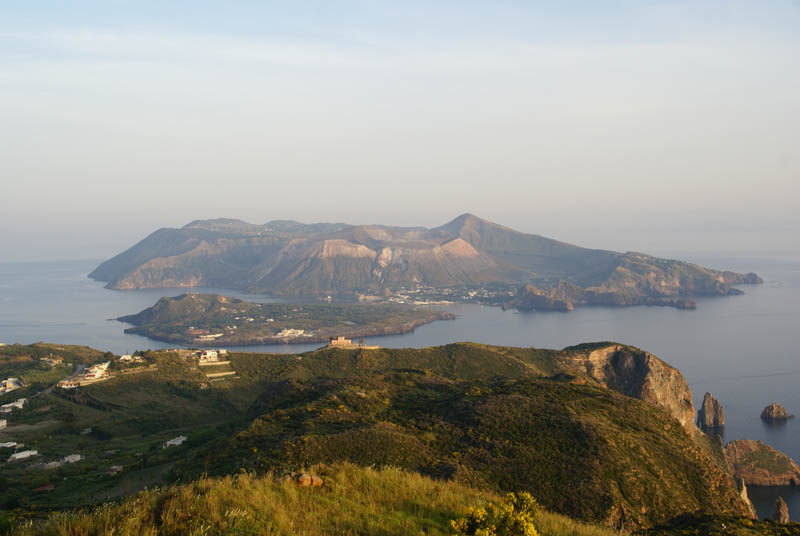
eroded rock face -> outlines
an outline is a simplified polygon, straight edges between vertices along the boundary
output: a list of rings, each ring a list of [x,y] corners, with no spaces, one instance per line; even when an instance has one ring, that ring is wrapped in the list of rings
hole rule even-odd
[[[735,478],[742,478],[747,485],[770,486],[800,486],[800,467],[788,456],[759,441],[749,440],[735,440],[727,444],[725,448],[725,455],[734,472]]]
[[[775,508],[772,518],[776,523],[782,524],[786,524],[790,522],[790,518],[789,513],[788,506],[783,498],[779,496],[776,501]]]
[[[788,414],[787,410],[778,403],[772,403],[763,410],[761,415],[761,419],[769,421],[776,420],[783,420],[794,417]]]
[[[561,358],[564,368],[574,373],[587,375],[599,382],[602,386],[663,407],[689,431],[697,431],[694,422],[694,409],[691,392],[685,379],[679,371],[649,353],[632,347],[620,345],[610,345],[593,350],[569,352]]]
[[[742,478],[737,478],[736,481],[737,485],[737,489],[742,500],[745,503],[749,506],[749,516],[752,518],[757,519],[757,513],[752,503],[749,498],[747,488],[745,483]]]
[[[725,421],[723,405],[708,392],[704,396],[703,404],[698,412],[697,425],[704,430],[724,427]]]

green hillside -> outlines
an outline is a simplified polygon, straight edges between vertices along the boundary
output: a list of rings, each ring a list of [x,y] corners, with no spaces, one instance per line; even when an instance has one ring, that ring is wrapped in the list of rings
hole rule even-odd
[[[31,461],[0,464],[0,509],[22,518],[129,496],[145,487],[248,472],[281,474],[320,463],[399,468],[493,494],[515,491],[529,491],[547,510],[606,525],[648,526],[694,510],[721,515],[743,515],[745,510],[717,447],[676,419],[693,410],[680,402],[690,395],[679,372],[639,349],[608,343],[581,345],[561,351],[487,346],[467,343],[423,349],[325,350],[296,355],[234,353],[227,355],[235,375],[216,382],[184,352],[144,352],[147,366],[139,372],[119,372],[107,381],[70,390],[44,391],[9,419],[9,429],[0,432],[1,441],[20,441],[40,454]],[[635,393],[637,384],[681,394],[676,403],[657,406],[603,387],[603,377],[610,387]],[[42,465],[72,454],[81,454],[81,461],[50,469]],[[165,448],[166,440],[186,436],[182,445]],[[580,364],[589,359],[595,367],[585,374]]]
[[[480,381],[454,381],[417,370],[359,378],[309,382],[284,381],[272,384],[250,409],[254,422],[230,439],[215,442],[174,466],[176,473],[186,478],[194,477],[199,466],[224,475],[241,468],[248,470],[294,469],[313,464],[347,461],[362,465],[396,466],[497,491],[530,491],[546,508],[587,520],[607,522],[621,516],[639,525],[658,522],[691,510],[742,513],[732,482],[721,463],[699,445],[663,410],[608,390],[551,379]]]

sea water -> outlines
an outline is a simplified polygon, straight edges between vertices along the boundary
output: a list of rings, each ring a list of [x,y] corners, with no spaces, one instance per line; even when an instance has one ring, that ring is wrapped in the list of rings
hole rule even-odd
[[[665,307],[586,307],[567,313],[518,313],[476,304],[442,306],[458,316],[455,321],[438,321],[402,335],[369,338],[366,343],[390,347],[424,347],[463,341],[523,347],[558,348],[589,341],[615,341],[643,348],[679,369],[688,381],[698,408],[705,392],[711,392],[724,406],[726,418],[723,440],[758,439],[800,461],[800,418],[772,426],[759,418],[763,407],[776,401],[793,413],[800,412],[800,257],[745,258],[699,257],[685,259],[715,268],[758,273],[765,281],[764,285],[742,287],[746,295],[697,299],[697,310],[681,310]],[[111,319],[136,312],[154,304],[160,297],[180,295],[187,289],[162,289],[135,291],[111,291],[86,276],[100,261],[0,263],[0,343],[30,343],[40,341],[86,345],[120,354],[140,349],[167,348],[171,345],[122,332],[127,325]],[[749,491],[760,517],[770,516],[777,494],[785,497],[793,519],[800,520],[800,493],[791,488],[754,488]],[[291,353],[317,349],[318,345],[250,346],[242,350]],[[220,293],[254,301],[276,301],[267,297],[249,295],[218,289],[196,289],[190,291]]]

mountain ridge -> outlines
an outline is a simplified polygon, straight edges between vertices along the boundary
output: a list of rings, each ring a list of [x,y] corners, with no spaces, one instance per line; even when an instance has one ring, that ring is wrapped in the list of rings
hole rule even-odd
[[[676,299],[700,295],[722,295],[738,293],[731,285],[761,282],[759,276],[709,269],[681,261],[662,259],[639,253],[591,249],[533,234],[526,234],[467,213],[435,228],[330,223],[305,224],[289,220],[276,220],[259,226],[235,219],[194,220],[181,228],[161,228],[127,250],[100,264],[88,277],[105,282],[109,288],[125,290],[147,288],[217,287],[287,296],[312,296],[327,295],[353,299],[358,293],[388,296],[408,287],[442,288],[500,286],[513,290],[529,283],[549,290],[564,282],[581,288],[587,294],[573,293],[573,304],[626,305],[648,303],[675,305]],[[526,300],[519,300],[511,306],[526,309]]]

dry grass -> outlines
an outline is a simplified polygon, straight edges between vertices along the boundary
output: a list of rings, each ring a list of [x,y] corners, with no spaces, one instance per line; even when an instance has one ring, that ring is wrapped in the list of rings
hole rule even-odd
[[[240,475],[214,479],[202,479],[189,484],[145,491],[121,504],[108,504],[89,512],[71,512],[54,514],[47,520],[20,525],[11,533],[18,536],[39,535],[87,536],[92,535],[274,535],[377,534],[384,535],[451,534],[448,521],[463,514],[465,507],[498,500],[496,495],[450,482],[435,481],[417,474],[391,468],[378,470],[343,464],[328,468],[316,468],[315,472],[325,479],[323,488],[302,488],[269,476]],[[556,536],[611,536],[609,530],[576,522],[558,515],[541,512],[539,518],[540,534]]]

